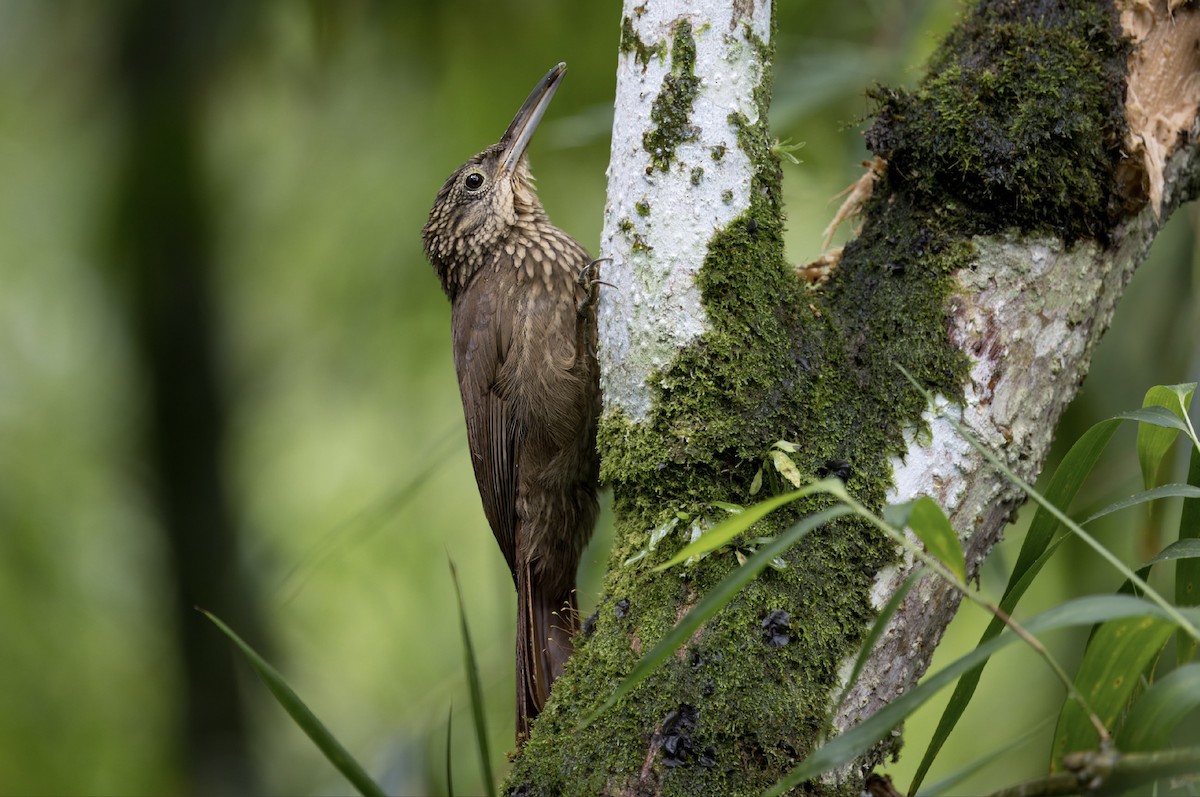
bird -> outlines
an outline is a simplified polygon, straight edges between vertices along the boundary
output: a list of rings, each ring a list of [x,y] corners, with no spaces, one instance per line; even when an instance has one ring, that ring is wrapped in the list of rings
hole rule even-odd
[[[577,241],[551,223],[536,193],[527,155],[528,146],[567,69],[560,62],[536,85],[501,138],[456,169],[439,190],[422,233],[424,249],[451,304],[452,344],[474,474],[486,517],[511,573],[517,593],[516,669],[517,741],[522,744],[570,655],[579,621],[574,581],[579,560],[596,524],[599,465],[595,439],[601,401],[595,343],[599,265]]]

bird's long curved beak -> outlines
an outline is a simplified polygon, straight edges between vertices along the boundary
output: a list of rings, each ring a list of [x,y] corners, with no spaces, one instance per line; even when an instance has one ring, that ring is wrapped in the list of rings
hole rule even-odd
[[[566,71],[566,64],[560,62],[547,73],[530,94],[518,112],[500,141],[503,146],[500,170],[502,174],[512,172],[524,154],[536,130]]]

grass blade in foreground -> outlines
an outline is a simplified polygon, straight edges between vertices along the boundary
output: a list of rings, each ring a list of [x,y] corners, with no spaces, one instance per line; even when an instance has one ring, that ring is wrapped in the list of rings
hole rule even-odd
[[[1014,633],[1008,630],[998,637],[978,646],[974,650],[935,673],[864,721],[826,743],[764,793],[762,797],[779,797],[799,785],[852,760],[883,738],[935,694],[961,674],[979,665],[1000,649],[1019,638]],[[1168,619],[1161,607],[1143,599],[1120,595],[1084,597],[1059,605],[1031,619],[1023,628],[1032,634],[1070,626],[1087,626],[1120,618],[1141,616]],[[1195,623],[1196,612],[1190,612],[1190,616]]]
[[[1144,482],[1144,486],[1148,489],[1154,486],[1161,461],[1175,439],[1175,433],[1161,426],[1142,423],[1138,427],[1137,442],[1137,451]],[[1186,415],[1196,383],[1182,385],[1156,386],[1149,389],[1145,395],[1142,409],[1153,411],[1163,407],[1173,413],[1183,426],[1179,428],[1187,435]]]
[[[867,636],[862,644],[851,673],[836,701],[831,705],[842,706],[852,687],[857,681],[864,667],[891,619],[913,586],[929,572],[927,568],[921,567],[913,571],[895,592],[876,618]],[[830,718],[826,725],[826,733],[829,728]]]
[[[1100,626],[1089,643],[1075,678],[1076,690],[1088,696],[1089,705],[1110,732],[1129,701],[1131,695],[1139,686],[1139,677],[1157,656],[1176,627],[1172,622],[1153,618],[1137,617],[1109,621]],[[1063,704],[1051,749],[1050,770],[1058,771],[1063,756],[1068,752],[1095,749],[1100,741],[1096,730],[1080,705],[1069,697]]]
[[[959,538],[939,505],[930,497],[922,496],[913,503],[908,519],[908,525],[925,545],[928,552],[940,561],[964,583],[967,579],[965,558]]]
[[[609,698],[581,723],[581,727],[587,727],[636,687],[679,647],[686,642],[699,627],[734,597],[744,585],[754,578],[775,558],[816,528],[853,511],[848,505],[840,504],[805,517],[788,530],[760,548],[742,565],[734,569],[715,587],[706,594],[659,642],[653,649],[639,660],[630,673]],[[734,518],[749,514],[752,508]],[[787,496],[797,497],[794,492]]]
[[[452,721],[453,707],[451,703],[447,719],[446,744],[445,758],[446,760],[446,774],[447,791],[448,797],[454,797],[452,762]]]
[[[1057,719],[1053,715],[1044,719],[1018,736],[1000,746],[992,748],[984,754],[937,781],[928,785],[916,797],[935,797],[939,795],[965,793],[962,789],[958,789],[959,784],[1009,753],[1030,742]]]
[[[1129,752],[1164,749],[1169,746],[1173,730],[1189,713],[1200,707],[1200,664],[1188,664],[1161,678],[1142,694],[1130,711],[1118,737],[1119,749]]]
[[[1120,420],[1110,419],[1092,426],[1072,446],[1053,475],[1046,491],[1046,499],[1060,507],[1069,506],[1120,425]],[[1002,611],[1011,614],[1022,596],[1048,559],[1053,537],[1060,526],[1059,520],[1043,507],[1039,507],[1030,525],[999,606]],[[965,674],[956,686],[913,778],[911,790],[915,792],[972,698],[983,673],[985,660],[974,670]],[[1004,628],[1003,621],[993,616],[978,643],[983,644],[999,635]]]
[[[465,662],[469,683],[474,725],[480,759],[482,777],[489,797],[494,797],[495,793],[494,779],[491,768],[481,684],[476,660],[466,618],[465,607],[454,563],[450,559],[449,564],[458,603],[461,630],[463,638]]]
[[[209,619],[240,649],[280,704],[320,750],[330,763],[342,773],[358,792],[366,797],[386,797],[384,792],[327,729],[283,679],[280,674],[221,620],[206,610],[198,609]]]
[[[748,507],[743,511],[728,518],[715,526],[698,539],[687,545],[668,561],[654,568],[657,571],[665,570],[692,557],[715,550],[727,544],[750,528],[753,524],[781,506],[803,497],[821,493],[827,493],[834,489],[843,489],[839,479],[827,479],[806,486],[797,490],[775,496]]]
[[[1200,561],[1180,561],[1176,566],[1175,594],[1176,604],[1190,606],[1200,603]],[[1200,537],[1200,499],[1188,498],[1183,501],[1179,523],[1179,542],[1197,542]],[[1191,661],[1196,654],[1197,642],[1183,634],[1178,634],[1176,638],[1177,661],[1181,664]],[[1189,485],[1200,486],[1200,448],[1193,447],[1190,455],[1187,481]]]
[[[1079,523],[1084,525],[1111,513],[1144,503],[1168,497],[1182,497],[1192,499],[1200,499],[1200,487],[1180,484],[1166,484],[1136,494],[1120,501],[1115,502],[1094,513]]]

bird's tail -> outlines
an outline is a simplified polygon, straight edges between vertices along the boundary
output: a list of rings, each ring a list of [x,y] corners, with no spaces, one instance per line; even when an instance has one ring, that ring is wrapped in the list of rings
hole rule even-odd
[[[518,593],[518,618],[516,647],[517,735],[519,742],[527,738],[531,721],[537,716],[549,696],[551,685],[561,673],[573,650],[572,637],[578,627],[578,613],[574,590],[547,590],[540,585],[536,575],[530,572],[529,563],[518,567],[517,589]]]

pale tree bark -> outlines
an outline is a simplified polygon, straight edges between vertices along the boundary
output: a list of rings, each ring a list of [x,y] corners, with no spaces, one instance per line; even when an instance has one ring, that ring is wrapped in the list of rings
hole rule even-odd
[[[1200,188],[1195,155],[1200,66],[1195,49],[1200,13],[1178,2],[1130,2],[1120,9],[1090,0],[1009,0],[979,3],[944,42],[919,90],[878,92],[879,117],[866,136],[880,160],[860,232],[820,283],[806,281],[783,257],[779,170],[766,129],[772,58],[772,10],[767,0],[625,2],[603,253],[606,258],[600,334],[605,410],[600,437],[604,481],[613,487],[618,534],[599,608],[505,787],[513,794],[757,794],[815,749],[822,740],[873,713],[919,679],[959,600],[954,591],[929,578],[910,592],[842,705],[835,700],[873,618],[913,567],[910,559],[860,521],[842,519],[812,534],[790,552],[785,569],[765,571],[638,689],[585,729],[579,724],[682,615],[739,563],[737,550],[657,574],[652,568],[725,513],[712,502],[750,503],[784,486],[769,467],[757,498],[751,488],[775,440],[792,440],[796,465],[810,477],[837,475],[870,507],[930,494],[944,507],[962,536],[972,576],[1021,500],[1019,494],[937,416],[895,366],[903,366],[1023,478],[1037,477],[1062,410],[1071,400],[1126,284],[1170,212]],[[885,741],[849,768],[802,788],[811,793],[859,793],[865,776],[894,746]],[[760,534],[771,535],[825,504],[815,499],[764,523]]]

